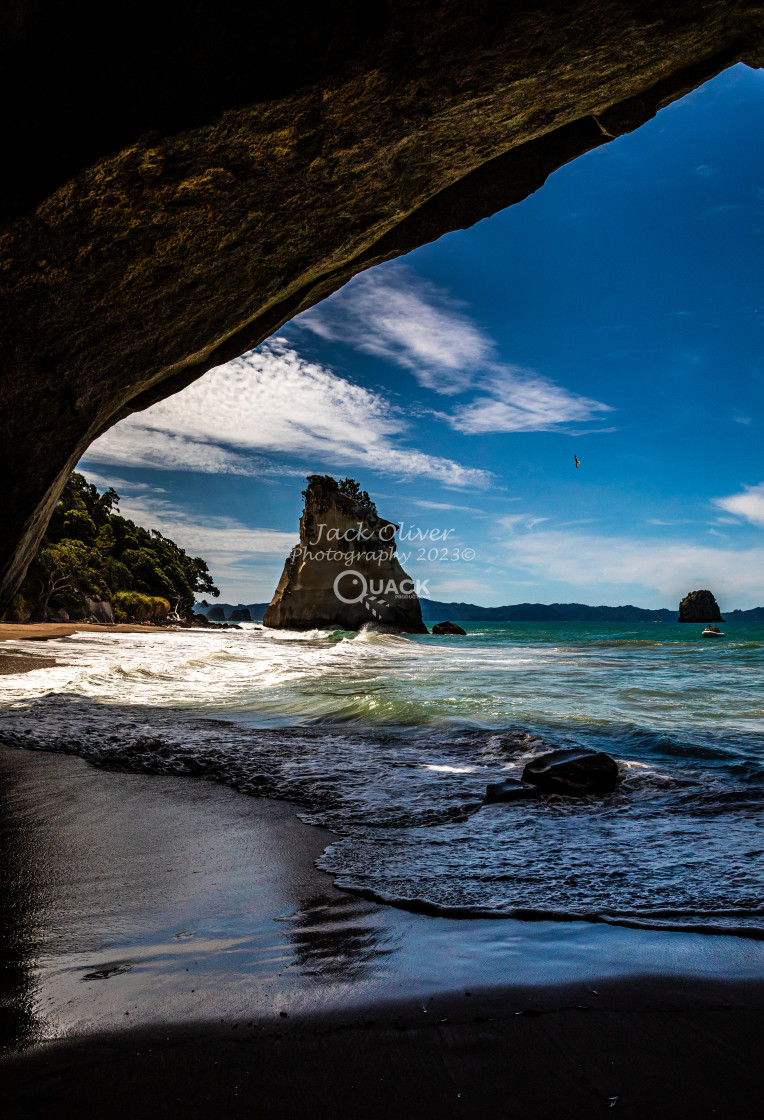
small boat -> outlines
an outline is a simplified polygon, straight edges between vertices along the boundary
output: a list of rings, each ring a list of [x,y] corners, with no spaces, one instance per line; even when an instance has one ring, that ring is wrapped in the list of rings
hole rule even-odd
[[[719,627],[713,627],[709,625],[702,631],[701,636],[704,637],[723,637],[726,635],[717,628]]]

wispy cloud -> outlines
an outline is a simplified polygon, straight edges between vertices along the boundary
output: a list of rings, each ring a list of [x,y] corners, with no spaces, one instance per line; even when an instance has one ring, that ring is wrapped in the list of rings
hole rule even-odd
[[[511,567],[530,574],[538,581],[550,580],[574,588],[586,587],[590,594],[601,595],[600,601],[609,601],[636,588],[660,594],[669,606],[694,587],[710,587],[721,599],[729,601],[732,596],[749,596],[760,601],[764,596],[761,573],[764,568],[764,548],[743,549],[687,543],[681,540],[649,539],[615,535],[607,536],[545,528],[534,532],[511,532],[502,545],[505,562]]]
[[[575,395],[558,385],[529,371],[505,367],[495,367],[487,372],[481,384],[482,394],[462,408],[453,412],[447,421],[457,430],[470,434],[547,431],[568,423],[591,421],[599,413],[611,410],[609,406],[582,396]]]
[[[532,370],[500,361],[495,343],[445,291],[412,275],[403,265],[359,276],[338,293],[298,318],[297,325],[322,337],[393,362],[409,370],[424,387],[449,396],[467,393],[478,393],[469,403],[437,415],[453,428],[466,434],[502,433],[552,430],[566,424],[587,422],[610,410],[609,406],[574,393]]]
[[[498,525],[509,530],[514,533],[523,530],[531,532],[536,525],[549,520],[547,517],[538,517],[525,513],[517,513],[519,514],[508,515],[498,519]]]
[[[755,486],[746,486],[742,492],[728,496],[714,499],[714,504],[730,513],[743,518],[754,525],[764,528],[764,481]]]
[[[418,507],[430,510],[443,511],[461,511],[468,512],[483,513],[484,511],[474,507],[454,504],[423,500],[417,500],[412,503]]]
[[[461,392],[473,385],[475,371],[494,356],[494,344],[443,290],[410,274],[401,266],[380,272],[367,272],[349,283],[344,289],[298,318],[297,324],[327,340],[339,341],[359,351],[377,356],[410,370],[424,386],[446,395]]]
[[[657,518],[649,518],[647,520],[649,524],[666,527],[670,527],[678,525],[689,524],[695,523],[692,519],[680,518],[666,520]]]
[[[163,494],[167,492],[164,488],[136,480],[129,480],[118,477],[104,475],[89,469],[83,469],[81,473],[85,474],[88,481],[102,490],[112,488],[120,494],[128,493],[144,493]]]
[[[391,405],[384,397],[355,384],[319,364],[307,361],[281,339],[276,339],[256,350],[211,371],[184,391],[126,419],[95,442],[86,455],[86,462],[136,467],[245,475],[303,474],[321,465],[336,469],[353,465],[400,477],[423,476],[457,488],[488,486],[492,476],[486,471],[467,467],[450,459],[430,455],[404,444],[408,423],[402,410]],[[273,453],[302,460],[300,468],[269,459]]]

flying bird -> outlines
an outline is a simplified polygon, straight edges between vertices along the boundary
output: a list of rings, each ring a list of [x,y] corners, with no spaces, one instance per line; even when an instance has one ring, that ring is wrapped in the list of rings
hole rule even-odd
[[[575,467],[576,469],[580,466],[580,461],[578,460],[577,455],[574,454],[574,461]]]

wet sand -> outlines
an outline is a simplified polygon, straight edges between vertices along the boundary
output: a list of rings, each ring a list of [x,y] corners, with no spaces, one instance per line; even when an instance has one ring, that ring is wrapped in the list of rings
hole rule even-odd
[[[201,780],[98,771],[76,757],[0,749],[0,895],[2,899],[2,1040],[6,1048],[0,1104],[6,1117],[78,1116],[207,1117],[588,1117],[608,1111],[628,1117],[760,1116],[760,1041],[764,1026],[764,944],[731,936],[639,931],[570,922],[462,921],[408,914],[345,894],[312,864],[333,835],[297,821],[294,806],[245,796]]]
[[[0,649],[0,675],[8,675],[21,674],[34,671],[39,669],[52,667],[60,663],[56,658],[45,656],[5,651]]]
[[[44,641],[68,636],[78,632],[129,633],[137,633],[154,632],[158,630],[173,630],[173,627],[161,627],[151,623],[107,624],[84,622],[54,623],[10,623],[0,622],[0,642],[15,640],[31,640]]]

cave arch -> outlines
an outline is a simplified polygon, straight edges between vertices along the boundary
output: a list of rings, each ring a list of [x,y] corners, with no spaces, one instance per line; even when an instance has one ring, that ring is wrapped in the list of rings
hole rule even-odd
[[[641,125],[663,107],[734,63],[762,64],[762,7],[746,0],[727,3],[531,2],[510,6],[497,0],[393,0],[375,5],[336,0],[320,9],[299,0],[224,16],[209,2],[166,5],[159,20],[147,4],[131,5],[121,40],[98,41],[98,8],[87,0],[63,24],[29,0],[16,0],[5,12],[3,128],[13,173],[3,184],[1,440],[0,613],[18,586],[67,476],[91,441],[116,421],[183,388],[210,368],[256,346],[296,314],[323,299],[358,272],[525,199],[560,165]]]

